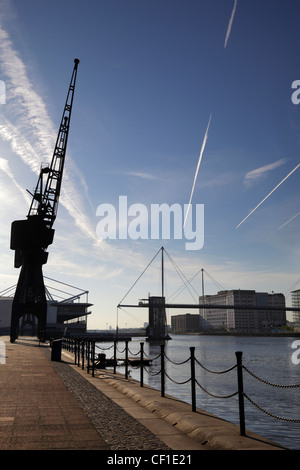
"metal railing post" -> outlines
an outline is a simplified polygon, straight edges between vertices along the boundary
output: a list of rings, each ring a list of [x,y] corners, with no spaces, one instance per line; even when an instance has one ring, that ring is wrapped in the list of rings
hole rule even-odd
[[[80,344],[78,339],[76,339],[76,355],[75,364],[78,365],[78,364],[79,358],[78,360],[80,353]]]
[[[94,378],[95,362],[95,342],[93,339],[92,344],[92,375]]]
[[[144,354],[144,344],[142,341],[140,344],[141,348],[140,353],[141,353],[140,358],[141,363],[140,366],[140,387],[143,387],[143,370]]]
[[[165,364],[164,357],[165,359],[164,352],[164,345],[159,346],[161,347],[161,396],[164,397],[165,395]]]
[[[126,340],[125,343],[125,379],[128,379],[128,340]]]
[[[245,436],[245,422],[244,401],[243,381],[242,366],[242,354],[244,354],[240,351],[238,351],[234,354],[236,354],[237,362],[237,369],[238,387],[239,405],[240,427],[240,434],[241,436]]]
[[[191,355],[190,357],[191,363],[191,391],[192,407],[192,411],[195,412],[196,410],[196,402],[195,379],[195,347],[190,347],[190,351]]]
[[[85,354],[85,340],[82,340],[82,370],[84,370]]]
[[[89,373],[90,369],[90,340],[88,340],[87,343],[87,373]]]
[[[114,341],[114,374],[116,374],[116,367],[117,363],[116,350],[117,341],[115,339]]]
[[[78,360],[77,364],[78,368],[80,366],[80,362],[81,346],[81,342],[82,341],[78,340],[78,349],[77,362]]]

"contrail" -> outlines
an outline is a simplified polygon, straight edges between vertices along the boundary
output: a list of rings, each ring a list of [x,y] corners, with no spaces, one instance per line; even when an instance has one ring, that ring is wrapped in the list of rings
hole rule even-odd
[[[236,227],[236,230],[254,211],[274,192],[286,179],[300,167],[300,163],[282,180],[262,201],[244,218]]]
[[[207,127],[204,137],[200,153],[196,170],[194,178],[194,180],[191,193],[187,211],[186,212],[185,218],[184,222],[183,227],[185,227],[185,225],[189,210],[191,202],[193,195],[195,185],[199,169],[202,158],[206,144],[208,133],[208,132],[210,125],[212,115],[210,115],[209,121]]]
[[[279,230],[282,228],[294,219],[299,215],[300,215],[300,212],[299,212],[291,218],[289,220],[279,227]]]
[[[231,31],[233,20],[234,18],[237,5],[237,0],[234,0],[234,4],[233,8],[229,22],[227,30],[225,39],[224,48],[226,48],[227,44]]]
[[[5,174],[8,176],[15,186],[20,192],[28,205],[30,203],[30,199],[27,192],[25,192],[23,188],[19,185],[14,176],[13,173],[10,168],[8,160],[5,159],[0,157],[0,170]]]
[[[8,85],[10,105],[4,106],[0,118],[0,138],[9,143],[14,153],[19,156],[32,172],[39,174],[41,162],[50,160],[56,137],[56,131],[47,111],[46,105],[41,96],[36,92],[32,83],[29,78],[27,69],[15,48],[7,32],[0,25],[0,61],[3,72],[8,79]],[[76,168],[74,163],[68,156],[68,166],[65,171],[61,199],[61,203],[73,218],[77,226],[89,237],[96,240],[96,236],[86,213],[82,192],[85,193],[84,178]],[[17,116],[17,120],[13,125],[9,115]],[[80,184],[76,184],[75,179],[76,175]]]

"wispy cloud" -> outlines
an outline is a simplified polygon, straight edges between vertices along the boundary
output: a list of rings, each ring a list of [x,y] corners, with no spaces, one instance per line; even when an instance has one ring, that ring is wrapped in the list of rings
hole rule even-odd
[[[24,187],[23,189],[16,180],[10,168],[9,163],[6,159],[2,158],[0,158],[0,169],[4,174],[8,176],[10,180],[22,195],[27,203],[31,202],[30,201],[30,199],[28,195],[29,194],[24,191]]]
[[[149,180],[153,180],[157,179],[157,177],[149,173],[142,172],[136,171],[127,171],[126,174],[127,175],[136,177]]]
[[[59,123],[55,127],[48,114],[46,104],[43,99],[37,92],[29,78],[28,71],[25,64],[20,57],[11,40],[8,33],[0,25],[0,62],[2,72],[6,78],[7,104],[2,107],[2,113],[0,117],[0,138],[9,143],[13,152],[20,157],[30,170],[38,174],[42,163],[50,162],[56,139]],[[74,169],[74,162],[70,165],[71,160],[68,155],[68,162],[65,167],[61,202],[73,218],[77,226],[89,237],[96,240],[96,234],[86,215],[85,204],[82,195],[87,186],[83,184],[83,175],[79,177],[81,184],[78,188],[74,182],[74,178],[70,176],[70,168]]]
[[[225,39],[224,48],[226,48],[230,35],[234,18],[236,10],[237,4],[237,0],[234,0],[233,10],[232,11],[230,19],[228,25]]]
[[[195,186],[202,158],[205,148],[207,140],[209,128],[210,126],[212,115],[210,115],[209,121],[207,126],[202,145],[200,153],[196,170],[194,178],[193,184],[189,201],[188,208],[186,212],[185,218],[183,226],[185,226],[188,214],[192,199]]]
[[[239,226],[241,226],[244,221],[252,214],[254,213],[254,212],[270,195],[282,184],[300,167],[300,163],[296,165],[296,166],[286,177],[282,179],[278,185],[259,203],[246,217],[236,226],[236,230]]]
[[[273,170],[279,167],[285,163],[286,163],[286,159],[281,159],[275,162],[258,168],[251,171],[247,173],[246,174],[244,178],[244,183],[248,186],[252,184],[252,183],[265,177],[267,173],[268,172]]]

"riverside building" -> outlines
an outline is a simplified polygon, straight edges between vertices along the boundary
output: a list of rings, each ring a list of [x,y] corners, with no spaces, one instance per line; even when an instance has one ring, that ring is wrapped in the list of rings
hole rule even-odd
[[[186,314],[182,314],[176,315],[171,317],[171,329],[172,333],[177,334],[185,334],[198,333],[199,331],[199,314],[192,314],[188,313]]]
[[[261,292],[257,292],[254,290],[227,290],[221,291],[214,295],[208,295],[199,298],[199,304],[203,303],[207,305],[220,305],[220,308],[212,308],[200,309],[201,323],[201,329],[221,329],[229,331],[242,332],[249,332],[269,330],[278,328],[286,324],[285,299],[284,295],[280,293],[274,293],[270,294]],[[228,308],[224,308],[226,306],[243,307],[238,309]],[[274,306],[274,311],[269,308]]]
[[[300,308],[300,289],[298,289],[291,292],[292,307],[299,308]],[[300,311],[294,311],[293,314],[293,321],[296,326],[300,326]]]

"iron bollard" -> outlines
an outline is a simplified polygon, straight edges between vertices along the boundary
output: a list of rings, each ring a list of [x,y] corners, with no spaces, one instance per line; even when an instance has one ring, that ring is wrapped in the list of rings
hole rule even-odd
[[[82,370],[84,370],[85,354],[85,340],[83,340],[82,343]]]
[[[92,375],[94,378],[95,362],[95,342],[93,339],[92,344]]]
[[[78,339],[77,348],[78,346],[77,359],[77,365],[79,368],[80,364],[80,360],[81,348],[81,343],[80,339]]]
[[[117,356],[116,358],[116,355],[117,342],[115,339],[114,341],[114,374],[116,374]]]
[[[140,344],[141,348],[141,354],[140,359],[141,357],[140,372],[140,387],[143,387],[143,369],[144,355],[144,351],[143,346],[144,348],[144,343],[141,342]]]
[[[159,346],[161,347],[161,396],[164,397],[165,395],[165,369],[164,352],[164,345]]]
[[[126,340],[125,343],[125,379],[128,379],[128,340]]]
[[[88,339],[87,344],[87,373],[89,373],[90,369],[90,342]]]
[[[78,344],[76,339],[74,339],[74,344],[75,360],[75,366],[77,363],[78,347]]]
[[[191,358],[191,389],[192,407],[192,411],[195,412],[196,410],[196,399],[195,382],[196,384],[195,377],[195,347],[190,347],[190,351],[191,355],[190,360]]]
[[[237,359],[237,367],[238,387],[239,405],[240,427],[240,434],[241,436],[245,436],[245,423],[244,402],[244,396],[243,385],[242,364],[242,354],[244,354],[240,351],[235,352]]]

